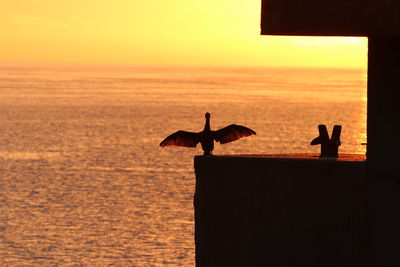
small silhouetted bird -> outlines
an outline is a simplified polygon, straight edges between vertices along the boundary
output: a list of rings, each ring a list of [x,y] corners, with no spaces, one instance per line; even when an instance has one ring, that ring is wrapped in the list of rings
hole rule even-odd
[[[197,144],[200,143],[204,152],[204,155],[211,155],[214,147],[214,140],[222,144],[234,141],[241,138],[256,134],[256,132],[246,127],[234,124],[233,124],[213,132],[210,128],[210,114],[206,112],[205,116],[206,120],[205,125],[203,131],[197,133],[184,131],[181,130],[174,133],[165,138],[160,144],[161,147],[170,146],[192,147],[196,147]]]

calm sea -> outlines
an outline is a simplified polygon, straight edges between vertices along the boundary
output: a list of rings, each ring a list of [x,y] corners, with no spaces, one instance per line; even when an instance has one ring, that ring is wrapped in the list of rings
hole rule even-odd
[[[0,72],[0,266],[194,266],[194,242],[193,199],[195,179],[193,168],[193,155],[202,154],[201,149],[171,148],[161,149],[158,145],[163,138],[177,130],[200,131],[204,126],[204,112],[211,112],[211,128],[217,129],[232,123],[244,125],[255,130],[258,135],[224,145],[217,144],[213,154],[318,152],[319,148],[308,145],[318,134],[317,124],[327,124],[329,133],[335,123],[343,125],[341,153],[365,153],[365,147],[360,144],[366,141],[366,70],[349,69],[255,68],[102,67],[98,66],[1,66]]]

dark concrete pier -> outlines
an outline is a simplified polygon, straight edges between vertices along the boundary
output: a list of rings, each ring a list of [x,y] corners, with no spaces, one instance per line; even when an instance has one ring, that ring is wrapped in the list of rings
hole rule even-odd
[[[316,266],[351,266],[400,267],[400,165],[397,160],[400,149],[397,127],[399,114],[397,103],[400,96],[400,0],[338,0],[332,1],[310,0],[262,0],[261,35],[339,36],[368,36],[368,78],[367,157],[352,155],[339,155],[338,159],[319,159],[314,155],[271,155],[195,157],[196,184],[195,205],[196,233],[196,262],[198,266],[269,266],[273,267]]]
[[[341,155],[338,159],[320,158],[313,154],[291,155],[248,155],[226,156],[196,156],[194,160],[196,176],[195,211],[196,229],[195,233],[197,266],[319,266],[363,266],[365,253],[365,220],[366,164],[365,157],[361,155]]]

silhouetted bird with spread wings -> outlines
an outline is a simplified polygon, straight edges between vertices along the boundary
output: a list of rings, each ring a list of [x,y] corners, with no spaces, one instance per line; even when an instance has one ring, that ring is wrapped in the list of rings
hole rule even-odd
[[[206,120],[205,126],[203,131],[197,133],[184,131],[181,130],[174,133],[165,138],[160,144],[161,147],[171,146],[192,147],[196,147],[197,144],[200,143],[204,152],[204,155],[211,155],[214,148],[214,140],[222,144],[234,141],[241,138],[256,134],[256,132],[246,127],[234,124],[233,124],[213,132],[210,128],[210,114],[206,112],[205,116]]]

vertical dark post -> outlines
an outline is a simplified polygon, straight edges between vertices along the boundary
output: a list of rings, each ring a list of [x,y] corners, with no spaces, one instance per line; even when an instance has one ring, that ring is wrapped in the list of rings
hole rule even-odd
[[[400,151],[399,133],[396,129],[400,123],[399,99],[400,93],[400,37],[374,37],[369,37],[368,78],[368,116],[367,120],[368,132],[367,158],[368,168],[368,198],[367,205],[369,252],[369,263],[373,266],[379,264],[390,264],[397,267],[400,262],[400,169],[399,155]]]
[[[399,143],[400,132],[396,131],[400,123],[400,37],[369,37],[368,68],[368,110],[367,123],[368,131],[367,136],[368,140],[367,151],[367,157],[369,168],[369,176],[373,177],[385,175],[400,175],[400,164],[399,160],[400,148],[400,141]]]

